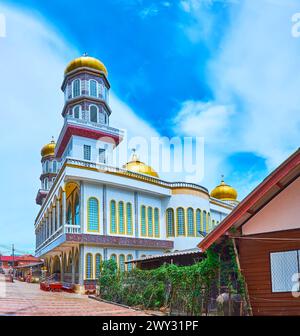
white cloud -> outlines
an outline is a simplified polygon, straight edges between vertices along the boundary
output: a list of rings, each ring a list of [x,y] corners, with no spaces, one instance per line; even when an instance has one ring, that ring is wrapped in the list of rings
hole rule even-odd
[[[0,114],[1,132],[0,148],[2,157],[0,171],[2,177],[1,182],[0,211],[0,242],[7,244],[14,242],[17,248],[24,249],[33,249],[34,241],[34,219],[40,206],[35,206],[35,196],[40,185],[39,177],[41,173],[40,154],[41,147],[50,140],[52,135],[57,138],[63,123],[61,113],[64,101],[60,88],[63,77],[64,68],[69,61],[80,54],[76,49],[71,46],[41,17],[12,6],[0,5],[0,13],[4,13],[6,20],[6,38],[0,38],[0,92],[1,110]],[[134,113],[131,109],[112,93],[111,98],[112,115],[111,124],[128,129],[129,137],[136,133],[147,137],[158,134]]]
[[[266,159],[267,164],[270,171],[295,150],[299,147],[300,118],[300,39],[293,38],[291,34],[291,16],[299,10],[299,2],[291,0],[282,2],[278,1],[244,0],[237,6],[232,7],[231,21],[220,47],[216,50],[208,68],[208,80],[213,92],[214,100],[204,106],[202,102],[185,102],[179,112],[179,117],[185,111],[189,111],[179,124],[178,131],[187,131],[199,135],[204,134],[207,143],[206,158],[209,173],[215,173],[227,167],[217,166],[222,164],[230,154],[243,151],[252,152]],[[219,112],[227,106],[232,107],[225,113],[211,113],[211,107],[218,107]],[[185,11],[191,10],[191,4],[200,2],[190,0],[186,6]],[[202,21],[202,14],[194,10],[193,15],[197,15]],[[199,27],[196,23],[193,28],[195,36]],[[212,181],[211,176],[206,176],[205,181]],[[215,184],[219,176],[215,176]],[[200,112],[194,112],[199,108]]]
[[[299,146],[300,117],[300,97],[299,93],[300,83],[300,41],[291,36],[291,16],[297,7],[295,1],[287,1],[285,6],[277,2],[261,1],[244,1],[238,16],[234,20],[225,40],[222,46],[222,50],[212,62],[211,66],[212,76],[211,82],[218,100],[229,102],[237,102],[236,97],[242,104],[243,110],[238,118],[239,132],[238,142],[243,150],[252,151],[266,158],[271,169]]]
[[[230,136],[228,133],[230,126],[230,118],[233,113],[232,109],[228,106],[222,105],[218,105],[211,103],[207,103],[196,101],[188,101],[184,102],[180,111],[174,120],[176,127],[180,129],[185,134],[197,135],[203,137],[207,143],[212,144],[216,143],[219,144],[222,140],[225,144]]]

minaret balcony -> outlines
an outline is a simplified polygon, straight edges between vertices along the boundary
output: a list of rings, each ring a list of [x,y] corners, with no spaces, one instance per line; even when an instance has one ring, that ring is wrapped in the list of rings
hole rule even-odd
[[[83,126],[91,129],[105,131],[103,132],[108,133],[114,136],[124,137],[124,131],[121,130],[116,128],[111,127],[102,123],[96,123],[83,119],[75,118],[71,116],[66,116],[65,119],[65,125],[74,125]]]

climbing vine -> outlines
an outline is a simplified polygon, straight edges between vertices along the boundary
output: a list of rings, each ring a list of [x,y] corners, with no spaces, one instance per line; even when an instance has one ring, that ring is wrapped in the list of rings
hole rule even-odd
[[[206,252],[202,260],[190,266],[178,266],[174,264],[167,264],[163,265],[158,268],[149,270],[141,270],[137,268],[133,268],[130,272],[120,272],[115,261],[113,260],[104,261],[101,266],[99,281],[100,297],[104,299],[131,306],[147,309],[154,309],[169,310],[174,313],[188,315],[196,315],[207,314],[212,301],[211,299],[219,294],[221,285],[225,284],[232,292],[236,292],[242,289],[244,290],[242,278],[236,265],[233,249],[231,245],[227,246],[229,253],[227,264],[223,262],[218,251],[213,247]],[[238,281],[238,289],[236,284]]]

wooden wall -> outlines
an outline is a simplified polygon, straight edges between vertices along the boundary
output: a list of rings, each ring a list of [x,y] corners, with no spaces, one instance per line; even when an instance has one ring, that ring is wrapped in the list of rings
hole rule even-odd
[[[286,251],[300,249],[300,241],[279,241],[236,239],[239,252],[241,267],[247,283],[253,315],[300,315],[300,298],[294,298],[291,292],[283,293],[272,293],[270,262],[270,252]],[[274,232],[248,236],[246,237],[257,237],[261,238],[265,237],[282,238],[300,238],[300,229],[296,230],[293,230]]]

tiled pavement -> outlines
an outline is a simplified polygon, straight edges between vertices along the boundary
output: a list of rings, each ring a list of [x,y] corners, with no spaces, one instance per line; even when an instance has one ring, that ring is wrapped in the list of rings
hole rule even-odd
[[[65,315],[80,316],[132,316],[145,315],[145,313],[98,301],[90,299],[85,295],[73,294],[62,292],[58,293],[46,292],[40,290],[38,284],[32,284],[16,281],[13,283],[4,283],[4,276],[0,273],[0,315],[47,316],[61,316]]]

